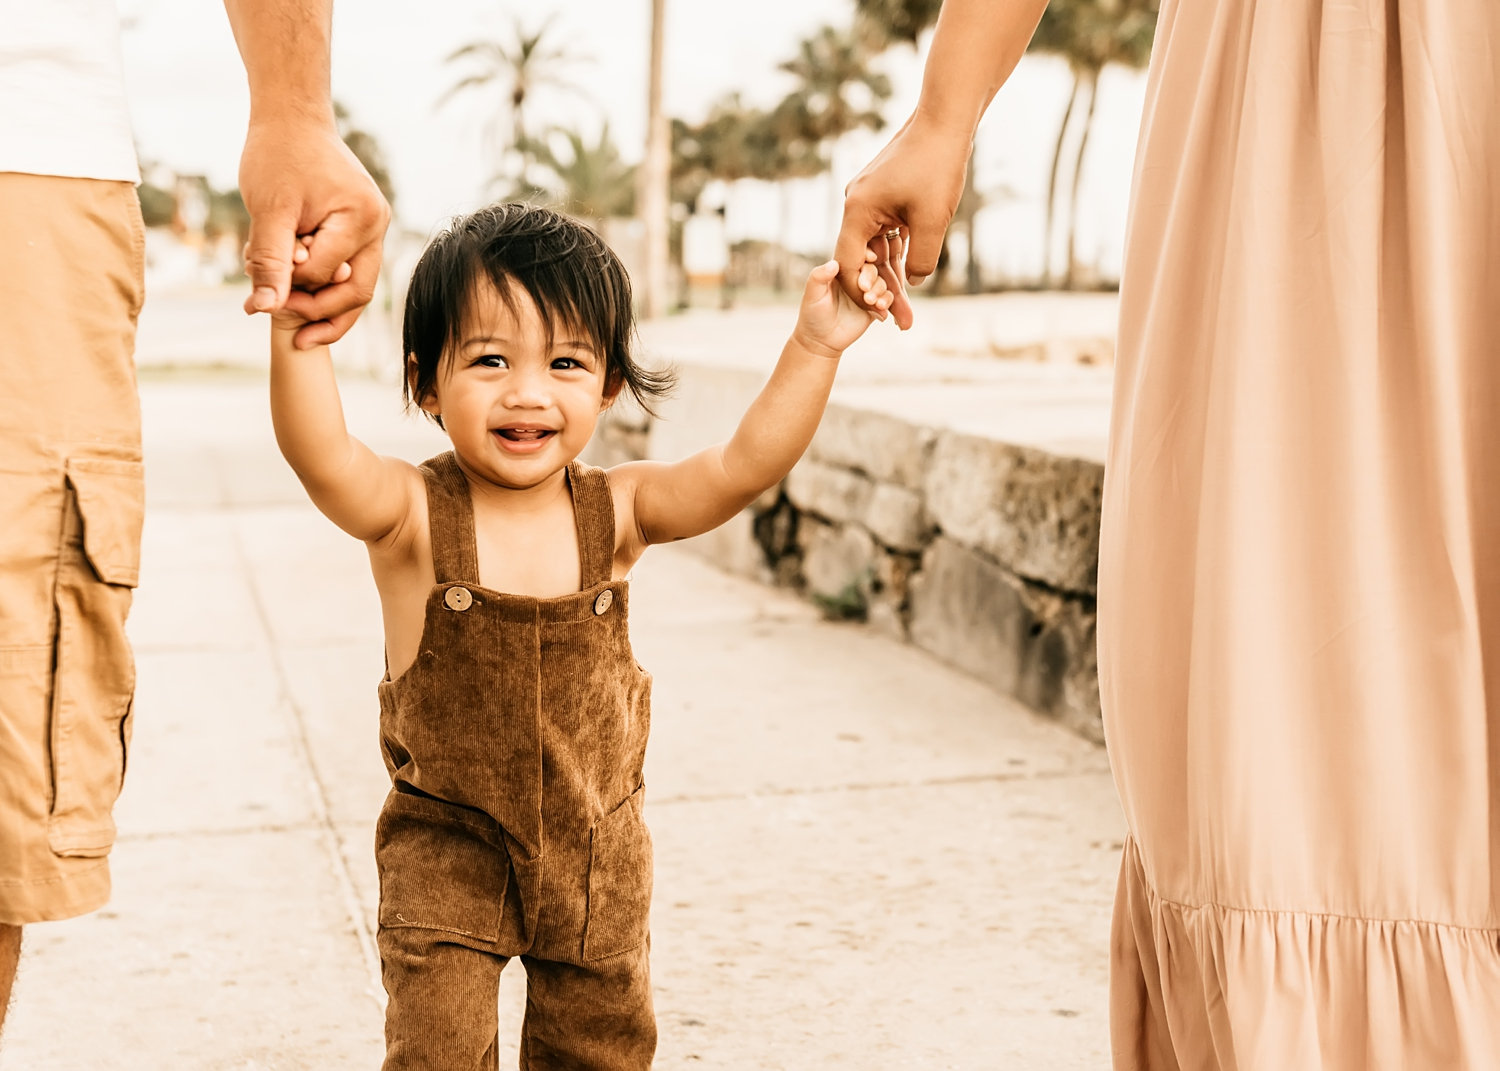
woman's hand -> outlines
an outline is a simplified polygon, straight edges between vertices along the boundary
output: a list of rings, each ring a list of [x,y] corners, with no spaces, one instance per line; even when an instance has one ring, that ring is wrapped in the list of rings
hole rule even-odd
[[[835,249],[844,291],[852,296],[858,289],[858,277],[871,249],[891,295],[890,313],[902,330],[910,328],[913,318],[904,284],[918,285],[935,270],[944,236],[962,195],[973,133],[960,126],[944,126],[920,112],[908,120],[876,158],[848,184],[841,232]]]
[[[835,359],[864,333],[873,319],[885,315],[894,297],[876,262],[877,253],[867,248],[863,265],[854,277],[858,301],[851,299],[838,283],[839,263],[832,260],[813,269],[806,284],[792,340],[810,353]]]

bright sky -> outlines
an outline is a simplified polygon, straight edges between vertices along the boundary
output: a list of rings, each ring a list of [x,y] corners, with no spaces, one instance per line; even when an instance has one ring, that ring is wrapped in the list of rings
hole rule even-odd
[[[459,98],[438,111],[434,103],[458,75],[442,58],[466,41],[506,34],[518,12],[529,27],[552,14],[563,37],[586,59],[570,72],[583,94],[538,93],[534,119],[593,127],[606,118],[627,157],[638,157],[644,128],[650,0],[341,0],[335,5],[334,94],[381,141],[390,162],[403,224],[426,232],[445,216],[482,203],[484,179],[494,170],[483,145],[486,108],[502,111],[498,96]],[[208,0],[118,0],[127,25],[123,43],[132,110],[141,156],[189,173],[205,173],[218,186],[233,185],[248,106],[242,68],[221,6]],[[666,99],[671,113],[697,119],[717,97],[737,89],[752,101],[773,103],[789,85],[774,67],[822,23],[848,24],[852,0],[760,0],[752,5],[686,0],[668,0]],[[1033,260],[1041,246],[1037,206],[1069,82],[1061,63],[1027,59],[991,109],[977,144],[981,186],[1012,186],[1021,200],[985,213],[983,247],[992,262]],[[1085,176],[1086,207],[1079,213],[1083,251],[1113,267],[1117,259],[1143,85],[1138,75],[1107,79]],[[820,247],[831,235],[835,191],[882,145],[885,135],[856,135],[840,145],[833,178],[795,184],[791,227],[808,235],[803,247]],[[894,50],[882,61],[898,88],[888,114],[894,125],[910,111],[920,77],[920,61],[907,50]],[[780,208],[772,191],[743,190],[735,202],[743,233],[774,231]]]

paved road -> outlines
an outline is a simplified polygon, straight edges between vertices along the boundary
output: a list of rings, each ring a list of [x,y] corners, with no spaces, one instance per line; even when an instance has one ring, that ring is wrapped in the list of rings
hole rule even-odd
[[[682,548],[658,548],[638,568],[632,595],[636,655],[656,676],[647,812],[657,843],[653,951],[662,1069],[1105,1069],[1107,923],[1122,825],[1102,752],[915,651],[853,626],[825,623],[802,601],[716,573]],[[379,616],[361,550],[308,507],[272,446],[261,379],[250,376],[147,379],[149,504],[142,586],[132,620],[141,680],[111,907],[85,919],[30,928],[0,1070],[376,1069],[382,1012],[371,938],[375,903],[371,823],[387,786],[376,746],[375,683],[381,672]],[[391,387],[351,382],[345,393],[351,426],[380,449],[418,459],[442,448],[436,432],[399,418]],[[513,967],[502,989],[503,1066],[512,1066],[525,975]]]

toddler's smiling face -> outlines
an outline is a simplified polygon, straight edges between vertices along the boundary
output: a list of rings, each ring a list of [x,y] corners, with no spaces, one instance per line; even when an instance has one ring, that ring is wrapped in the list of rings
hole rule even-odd
[[[606,395],[606,358],[585,333],[565,323],[548,320],[523,286],[511,285],[503,296],[487,277],[477,280],[456,342],[444,355],[434,391],[418,403],[427,413],[440,417],[457,453],[471,474],[503,488],[530,488],[561,472],[587,445],[601,413],[613,402],[613,394]]]

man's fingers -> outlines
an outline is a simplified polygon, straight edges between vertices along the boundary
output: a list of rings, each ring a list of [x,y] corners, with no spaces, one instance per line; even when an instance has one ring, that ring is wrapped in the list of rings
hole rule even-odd
[[[245,257],[245,266],[252,285],[252,293],[246,304],[246,312],[269,312],[280,308],[285,302],[291,287],[293,249],[297,242],[297,218],[294,212],[287,210],[268,210],[252,217]]]
[[[378,278],[381,252],[378,242],[360,250],[348,261],[349,271],[347,280],[337,280],[314,291],[293,290],[287,299],[286,308],[310,321],[329,320],[351,310],[358,310],[372,298]]]
[[[326,320],[308,323],[299,328],[294,338],[294,346],[298,349],[307,349],[320,345],[328,345],[339,340],[357,320],[363,307],[362,305]]]
[[[344,211],[330,216],[319,224],[312,243],[307,247],[307,258],[295,267],[293,275],[294,286],[309,290],[315,290],[334,281],[334,274],[341,264],[352,261],[356,254],[372,242],[379,242],[381,236],[379,230],[372,235],[370,230]]]

